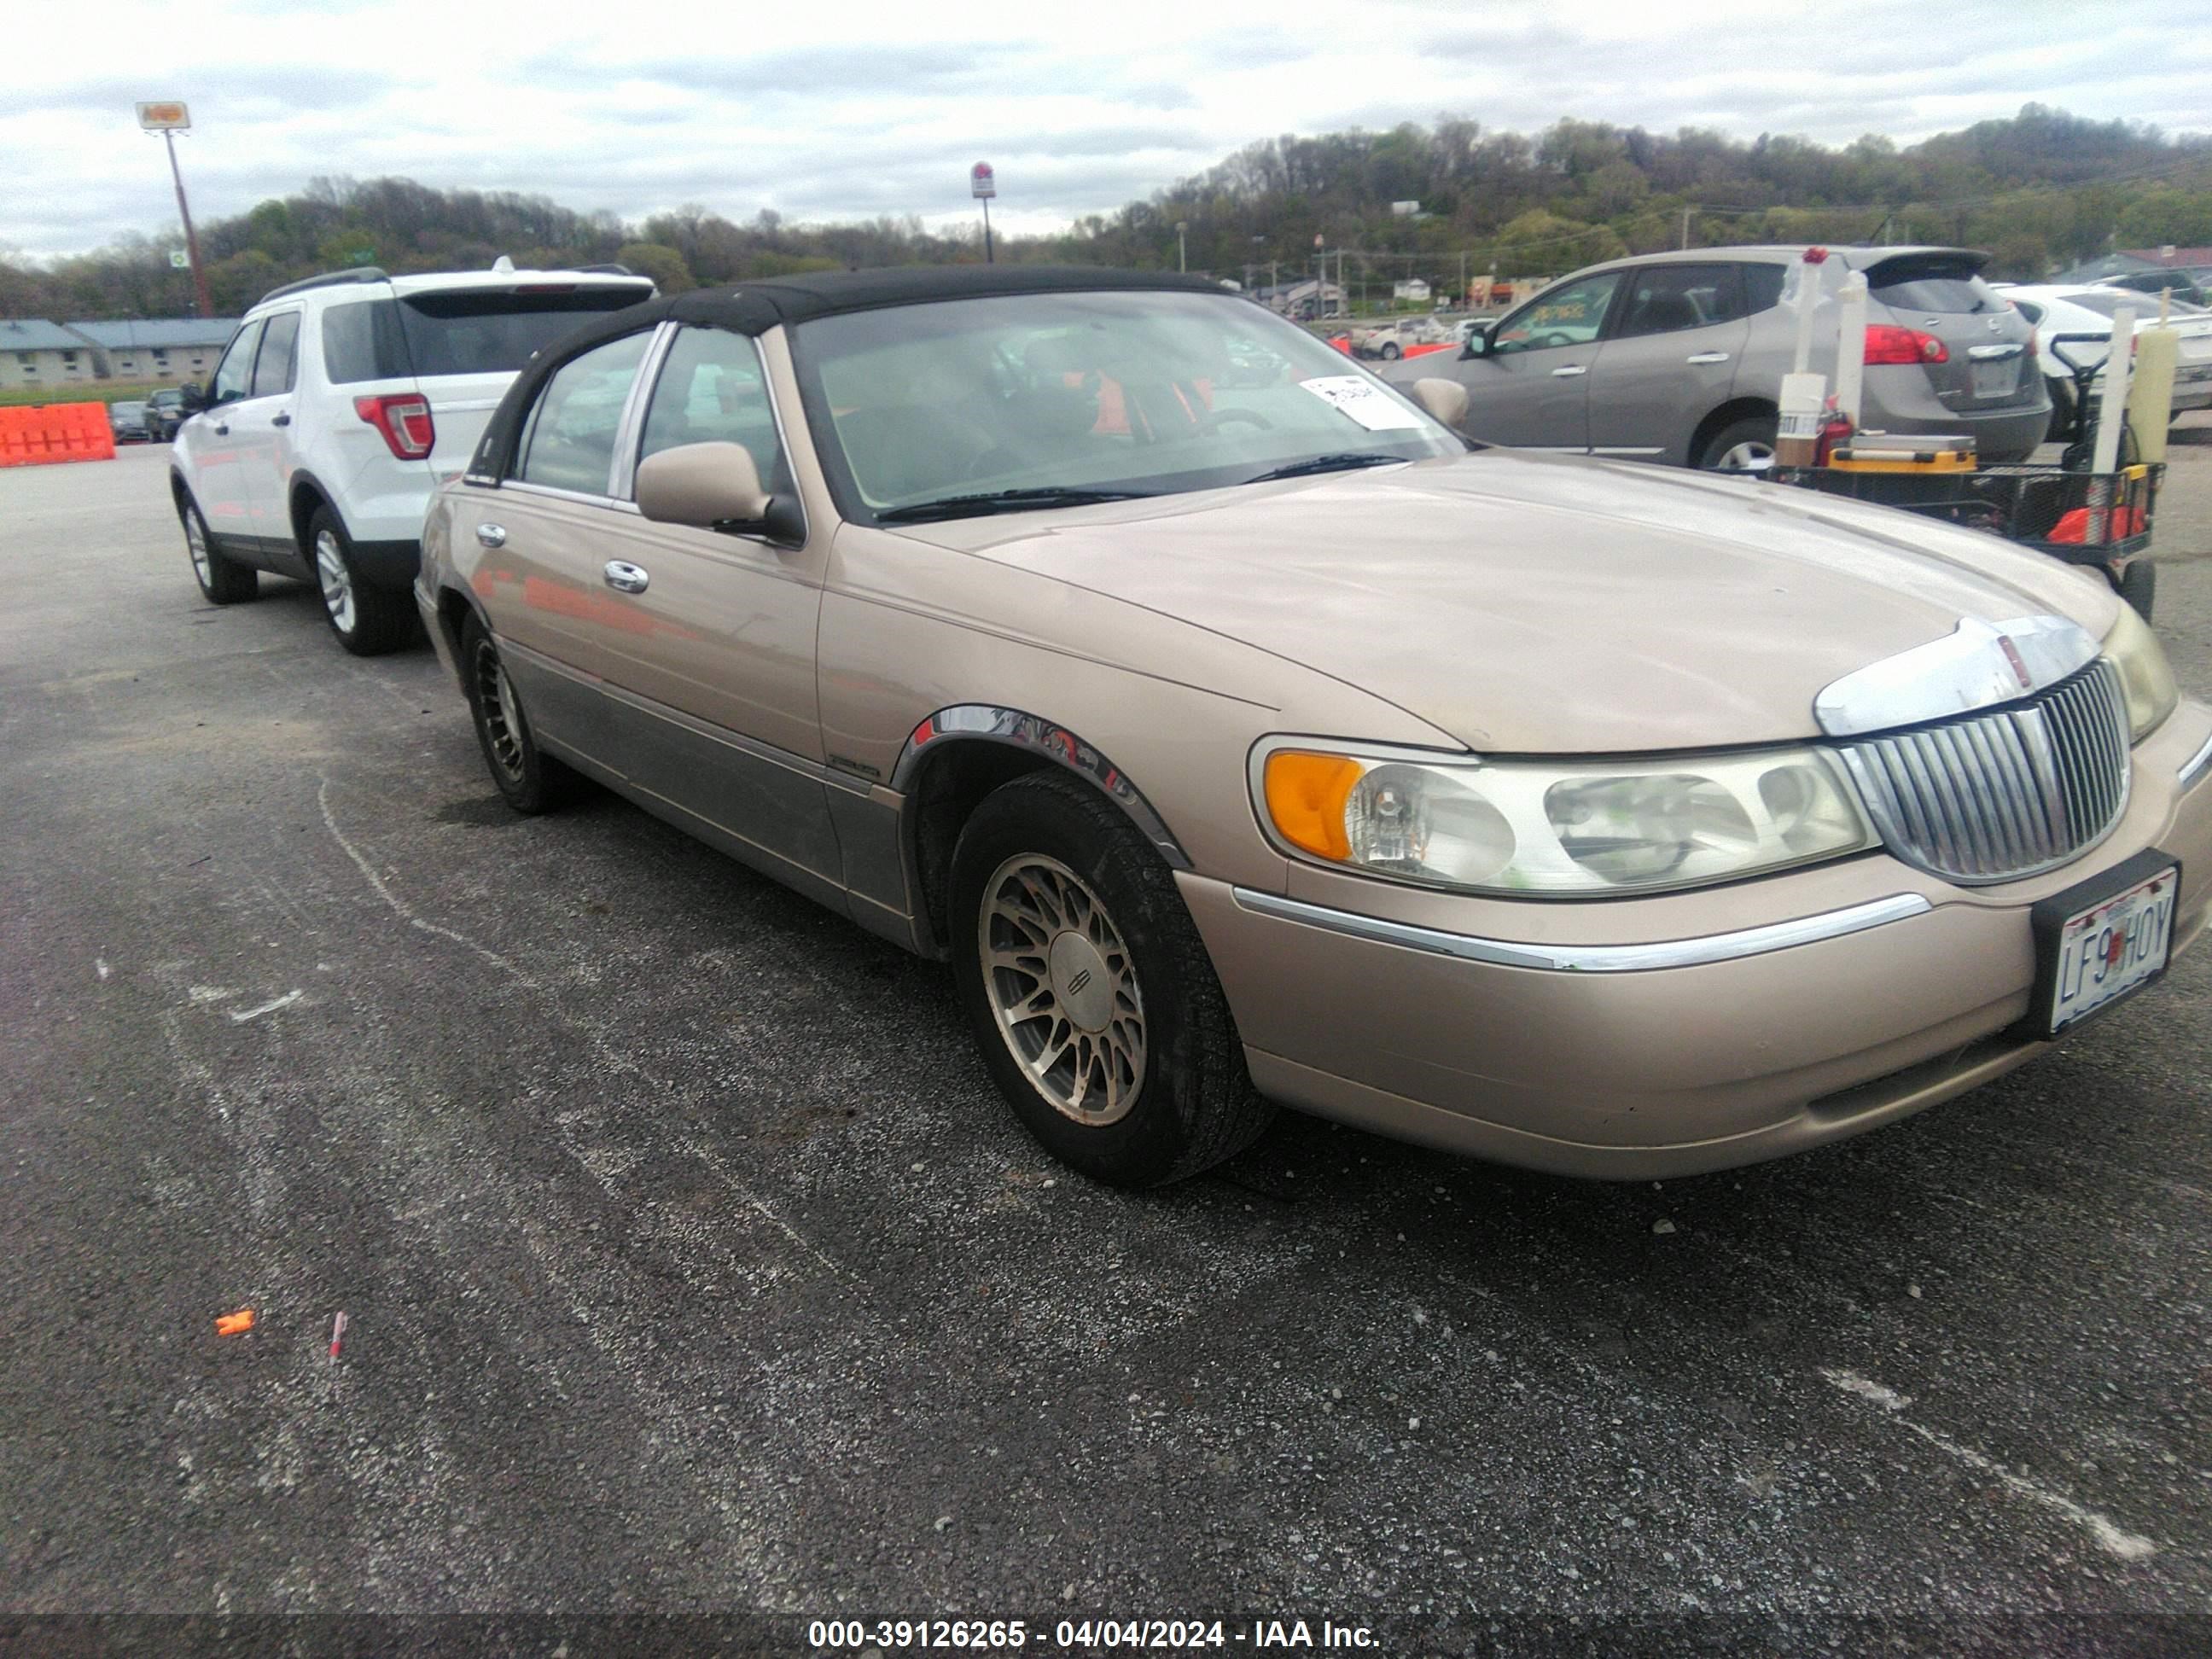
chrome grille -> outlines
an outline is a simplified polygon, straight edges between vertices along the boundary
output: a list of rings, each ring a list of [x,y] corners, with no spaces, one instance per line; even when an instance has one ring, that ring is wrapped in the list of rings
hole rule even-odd
[[[1892,854],[1921,869],[1968,885],[2013,879],[2063,865],[2107,834],[2126,805],[2130,778],[2130,726],[2118,672],[2101,658],[2057,685],[2021,702],[1838,745],[1876,828]]]

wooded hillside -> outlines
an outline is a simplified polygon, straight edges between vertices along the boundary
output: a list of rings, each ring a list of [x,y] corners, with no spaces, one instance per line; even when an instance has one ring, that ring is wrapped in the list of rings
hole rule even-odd
[[[1932,240],[1990,248],[1996,275],[2030,279],[2119,246],[2212,244],[2212,136],[2172,138],[2137,123],[2092,121],[2033,104],[2017,114],[1900,148],[1876,135],[1837,149],[1783,136],[1744,142],[1693,128],[1666,135],[1569,118],[1532,137],[1464,119],[1259,142],[1199,175],[1053,236],[1000,239],[1000,258],[1173,267],[1178,222],[1187,224],[1188,266],[1243,280],[1310,271],[1317,235],[1355,276],[1425,278],[1443,292],[1463,273],[1540,276],[1628,251],[1759,240]],[[398,270],[483,267],[504,252],[522,266],[621,260],[674,289],[811,269],[980,260],[980,234],[969,229],[930,233],[917,216],[845,224],[794,224],[766,210],[740,222],[697,205],[627,224],[610,213],[580,214],[539,196],[430,188],[403,179],[317,179],[301,192],[201,228],[216,307],[232,315],[280,282],[360,262]],[[165,228],[51,264],[0,260],[0,315],[80,319],[183,314],[190,309],[189,279],[168,263],[181,234]],[[1418,202],[1419,217],[1394,216],[1391,203]]]

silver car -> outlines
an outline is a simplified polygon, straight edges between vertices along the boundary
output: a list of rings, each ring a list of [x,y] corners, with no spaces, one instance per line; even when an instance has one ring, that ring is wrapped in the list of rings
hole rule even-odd
[[[1834,380],[1839,292],[1844,271],[1863,270],[1869,285],[1861,428],[1897,434],[1971,434],[1985,464],[2024,460],[2044,437],[2051,411],[2029,324],[1979,276],[1987,254],[1948,247],[1832,247],[1823,265],[1807,266],[1802,245],[1693,250],[1612,262],[1573,273],[1470,338],[1455,358],[1436,353],[1382,371],[1394,382],[1449,374],[1468,390],[1469,435],[1512,446],[1730,470],[1761,467],[1772,460],[1780,381],[1795,360],[1798,272],[1823,271],[1813,367]]]

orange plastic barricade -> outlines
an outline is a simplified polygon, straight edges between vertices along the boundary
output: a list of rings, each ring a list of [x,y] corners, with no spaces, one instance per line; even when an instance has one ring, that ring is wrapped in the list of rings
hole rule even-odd
[[[114,459],[116,451],[106,405],[100,401],[0,408],[0,467]]]

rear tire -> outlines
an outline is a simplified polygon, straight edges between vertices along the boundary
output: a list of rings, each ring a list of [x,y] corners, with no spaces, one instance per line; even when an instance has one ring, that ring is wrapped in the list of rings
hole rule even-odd
[[[1698,469],[1731,471],[1763,471],[1775,465],[1778,416],[1750,416],[1733,422],[1710,437],[1696,460]]]
[[[372,586],[362,576],[349,537],[335,513],[326,505],[317,507],[307,526],[308,555],[325,605],[325,617],[340,643],[352,654],[368,656],[386,653],[410,641],[417,621],[410,597]]]
[[[985,1065],[1021,1123],[1055,1157],[1096,1181],[1139,1188],[1184,1178],[1235,1155],[1263,1132],[1274,1110],[1253,1088],[1225,997],[1168,866],[1117,806],[1086,784],[1054,772],[1031,772],[1006,785],[983,800],[964,826],[952,857],[949,914],[956,985]]]
[[[1378,354],[1383,361],[1395,361],[1399,359],[1402,355],[1401,347],[1394,341],[1382,344]]]
[[[235,561],[218,550],[202,514],[190,496],[179,495],[177,504],[195,577],[204,596],[214,605],[225,605],[252,600],[258,594],[258,572],[252,567]]]
[[[518,812],[532,816],[558,806],[573,793],[577,775],[562,763],[544,753],[537,744],[517,692],[508,680],[495,643],[480,620],[471,612],[464,623],[460,638],[461,678],[483,754],[494,781],[508,804]]]

